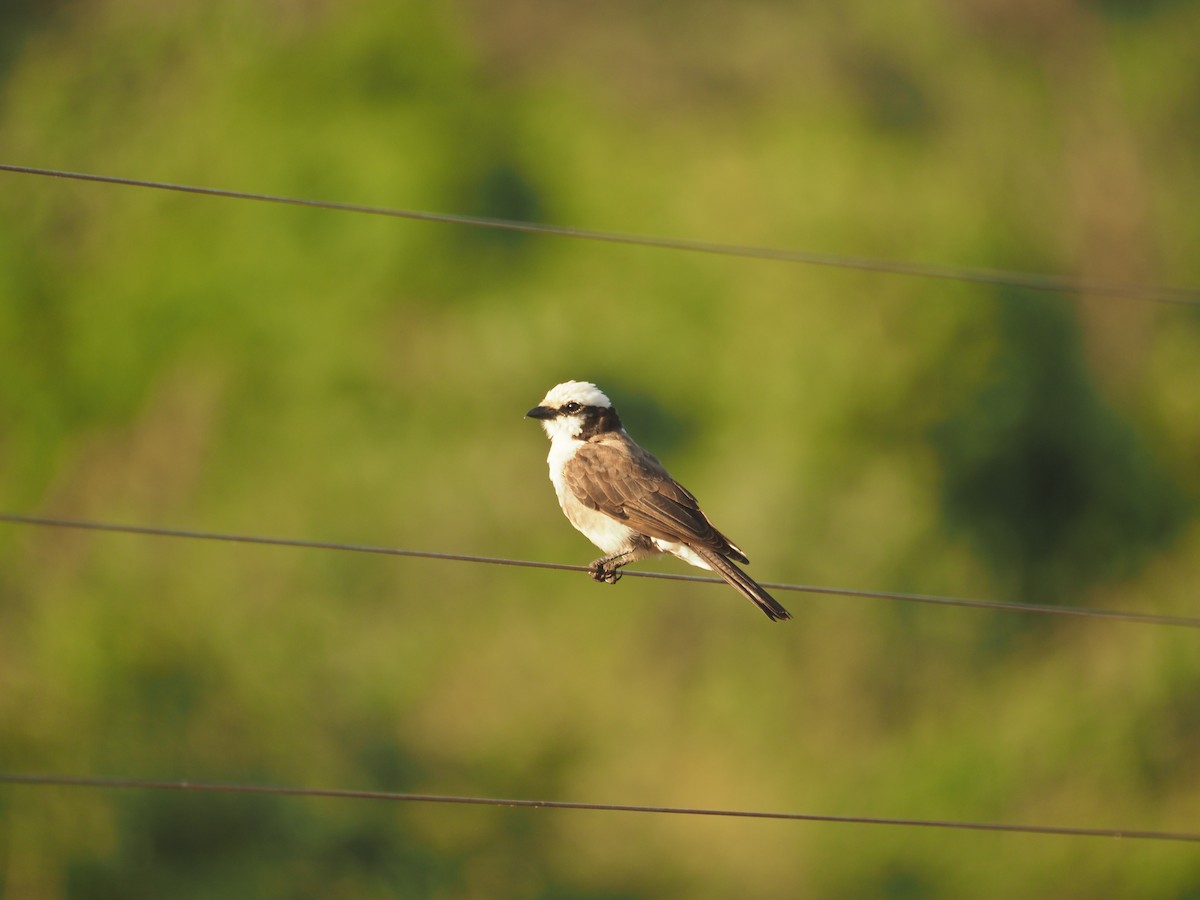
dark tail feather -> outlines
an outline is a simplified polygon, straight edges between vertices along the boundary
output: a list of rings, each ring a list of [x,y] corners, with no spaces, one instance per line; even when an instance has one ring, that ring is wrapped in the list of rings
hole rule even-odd
[[[762,610],[770,619],[775,621],[791,619],[791,614],[762,587],[732,562],[707,548],[692,546],[692,550],[705,559],[716,573]]]

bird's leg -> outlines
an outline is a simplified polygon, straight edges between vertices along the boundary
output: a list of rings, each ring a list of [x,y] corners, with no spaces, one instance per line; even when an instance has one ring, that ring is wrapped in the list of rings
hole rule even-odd
[[[628,562],[632,562],[636,554],[632,551],[626,551],[597,559],[591,563],[588,568],[589,575],[596,581],[614,585],[620,578],[621,574],[619,568]]]

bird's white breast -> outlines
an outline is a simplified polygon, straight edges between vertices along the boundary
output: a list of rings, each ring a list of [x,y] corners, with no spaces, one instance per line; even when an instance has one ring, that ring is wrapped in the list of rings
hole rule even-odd
[[[565,482],[564,469],[582,445],[576,438],[556,438],[552,439],[550,453],[547,458],[550,477],[555,489],[561,508],[572,525],[605,553],[612,554],[628,549],[635,532],[613,517],[584,505]]]

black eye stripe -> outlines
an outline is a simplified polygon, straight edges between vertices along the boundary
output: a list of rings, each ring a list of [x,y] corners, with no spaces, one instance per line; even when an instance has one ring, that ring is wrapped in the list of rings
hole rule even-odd
[[[582,407],[578,402],[570,401],[561,408],[564,413],[572,414],[579,411]]]

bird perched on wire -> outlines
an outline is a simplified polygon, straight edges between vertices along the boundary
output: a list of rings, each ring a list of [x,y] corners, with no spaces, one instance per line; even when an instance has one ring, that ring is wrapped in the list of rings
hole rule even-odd
[[[773,620],[791,619],[790,613],[734,563],[749,563],[744,553],[716,529],[699,507],[696,498],[669,475],[660,462],[628,436],[610,399],[591,382],[567,381],[556,386],[525,416],[539,420],[550,439],[549,473],[563,511],[572,525],[608,555],[590,563],[589,574],[595,580],[615,585],[623,565],[667,552],[692,565],[716,572]]]

